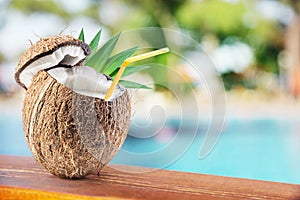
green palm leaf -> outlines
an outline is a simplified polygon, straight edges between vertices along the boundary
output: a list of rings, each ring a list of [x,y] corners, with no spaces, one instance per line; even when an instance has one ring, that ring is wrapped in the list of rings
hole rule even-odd
[[[77,38],[83,42],[85,42],[84,31],[82,27],[79,37]]]
[[[152,89],[152,88],[142,84],[130,81],[124,80],[120,80],[119,83],[120,84],[127,88],[131,88],[142,89]]]
[[[108,41],[100,48],[98,49],[100,39],[102,30],[100,29],[97,33],[92,40],[89,45],[92,51],[91,55],[87,58],[84,64],[93,68],[97,70],[98,72],[103,73],[114,78],[119,70],[121,65],[125,60],[133,55],[138,48],[139,47],[134,47],[123,51],[110,57],[111,54],[115,47],[120,36],[120,33],[113,37]],[[153,89],[142,84],[126,80],[120,80],[119,83],[127,88],[146,89]],[[122,76],[123,77],[130,75],[149,68],[149,66],[127,66]],[[78,38],[78,39],[85,42],[85,37],[83,27]]]
[[[128,49],[117,54],[109,58],[106,64],[106,68],[103,71],[106,75],[111,76],[121,65],[124,61],[128,58],[136,51],[138,47],[135,47]]]
[[[93,54],[88,57],[85,63],[85,65],[89,66],[95,69],[99,72],[102,72],[105,65],[107,63],[108,59],[112,52],[120,36],[120,34],[119,34],[115,36],[114,36],[99,49]]]
[[[150,67],[151,66],[127,66],[125,69],[123,75],[122,73],[122,77],[125,77],[130,75],[141,71],[146,69]],[[115,70],[110,76],[113,78],[115,78],[116,75],[119,69],[119,68]]]
[[[102,30],[101,28],[97,33],[92,40],[89,45],[91,47],[92,53],[96,52],[99,44],[101,34]]]

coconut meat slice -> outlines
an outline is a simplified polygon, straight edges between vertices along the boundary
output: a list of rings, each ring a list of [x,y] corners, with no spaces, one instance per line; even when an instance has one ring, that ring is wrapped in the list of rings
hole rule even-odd
[[[99,73],[94,69],[90,67],[86,66],[75,66],[71,68],[59,67],[48,70],[47,72],[60,83],[67,87],[71,89],[75,92],[87,96],[94,97],[104,99],[107,92],[112,83],[112,79],[104,74]],[[125,92],[125,88],[121,85],[117,85],[113,93],[113,94],[109,100],[111,100],[120,96]]]
[[[59,48],[50,54],[42,57],[36,60],[31,63],[21,72],[20,77],[20,82],[24,84],[27,88],[30,86],[31,82],[33,76],[41,70],[45,70],[58,65],[60,64],[64,65],[73,66],[80,62],[81,61],[86,57],[84,50],[79,46],[71,45],[67,45],[69,46],[63,46]]]

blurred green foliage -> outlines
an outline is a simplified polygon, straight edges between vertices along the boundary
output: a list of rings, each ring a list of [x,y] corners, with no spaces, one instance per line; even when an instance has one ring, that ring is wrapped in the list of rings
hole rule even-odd
[[[243,3],[229,4],[225,2],[212,0],[213,1],[200,1],[196,3],[192,2],[192,1],[185,4],[180,8],[176,14],[178,21],[182,27],[194,30],[198,30],[200,32],[207,31],[215,33],[221,38],[224,38],[228,36],[233,34],[238,35],[243,35],[243,30],[241,30],[243,23],[242,21],[245,10]]]
[[[120,4],[124,9],[125,14],[113,24],[107,23],[106,19],[100,18],[99,13],[104,12],[102,6],[105,1],[89,0],[90,4],[85,10],[74,13],[70,13],[62,8],[56,0],[47,0],[43,1],[37,0],[11,0],[11,7],[28,14],[34,12],[45,12],[57,15],[68,21],[77,16],[87,16],[92,18],[102,24],[114,34],[125,29],[152,26],[182,29],[189,33],[197,41],[201,42],[204,36],[208,34],[213,34],[217,39],[218,45],[226,44],[233,38],[250,46],[254,54],[254,61],[246,72],[236,73],[230,71],[222,74],[226,88],[230,89],[236,86],[242,86],[248,88],[254,88],[259,87],[255,82],[255,73],[251,73],[253,77],[249,76],[249,71],[262,71],[274,74],[275,78],[280,72],[277,60],[278,53],[283,49],[283,36],[285,29],[285,25],[283,25],[277,20],[266,19],[261,16],[256,9],[256,4],[258,1],[247,0],[230,2],[222,0],[189,0],[185,1],[177,0],[163,0],[149,1],[127,0],[123,1],[119,0],[113,0],[112,2]],[[282,3],[289,6],[297,11],[299,4],[297,1],[290,0],[283,0]],[[146,70],[155,78],[164,79],[168,83],[167,76],[155,73],[150,69]],[[160,62],[168,62],[167,58],[162,56]],[[118,10],[111,10],[112,14],[118,12]]]
[[[50,13],[66,18],[70,17],[70,14],[63,9],[54,1],[52,0],[43,1],[37,0],[11,0],[10,6],[15,9],[20,10],[25,13],[28,14],[32,13],[33,12],[45,12]]]
[[[205,1],[200,1],[196,3],[192,1],[187,3],[179,9],[176,15],[181,27],[192,30],[199,33],[199,38],[208,32],[216,35],[220,44],[224,44],[227,40],[228,37],[234,37],[252,47],[255,56],[254,65],[257,69],[273,73],[278,76],[279,68],[277,61],[277,55],[283,47],[283,30],[278,22],[264,19],[255,11],[254,6],[255,1],[240,1],[236,3],[229,3],[218,0]],[[252,78],[247,79],[243,74],[239,74],[232,72],[225,72],[222,76],[226,89],[230,89],[235,86],[239,85],[248,88],[256,88],[257,86]]]

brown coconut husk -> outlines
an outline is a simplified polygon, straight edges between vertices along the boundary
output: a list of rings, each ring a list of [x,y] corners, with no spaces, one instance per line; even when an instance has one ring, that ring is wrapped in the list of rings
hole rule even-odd
[[[51,173],[60,177],[67,178],[81,178],[89,174],[98,174],[103,166],[109,162],[115,155],[125,140],[128,130],[130,119],[130,100],[127,90],[120,96],[110,101],[105,101],[102,99],[90,97],[75,93],[70,89],[59,83],[45,71],[41,71],[33,77],[31,85],[27,91],[25,96],[23,108],[23,122],[26,139],[29,147],[35,159]]]

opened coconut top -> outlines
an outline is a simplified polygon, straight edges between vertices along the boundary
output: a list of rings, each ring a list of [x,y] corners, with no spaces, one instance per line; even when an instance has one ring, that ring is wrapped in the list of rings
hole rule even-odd
[[[91,52],[89,45],[86,44],[81,41],[70,36],[65,36],[60,35],[44,38],[43,38],[35,44],[30,47],[23,55],[20,60],[17,68],[15,74],[15,78],[16,82],[24,88],[27,89],[31,83],[32,77],[41,70],[46,70],[58,65],[73,66],[77,65],[83,61]]]
[[[51,69],[46,72],[58,82],[74,91],[75,92],[82,95],[104,99],[104,97],[112,83],[112,79],[108,76],[104,74],[99,73],[94,69],[90,67],[86,66],[75,66],[70,68],[62,67],[58,65],[56,68]],[[114,90],[112,96],[107,100],[112,100],[122,95],[125,91],[124,86],[118,84]]]

